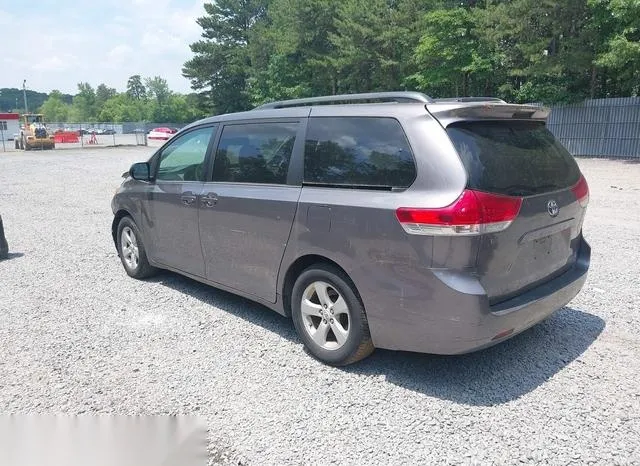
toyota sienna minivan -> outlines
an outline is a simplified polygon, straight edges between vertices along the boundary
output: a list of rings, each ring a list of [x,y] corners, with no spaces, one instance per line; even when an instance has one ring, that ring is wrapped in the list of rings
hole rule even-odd
[[[332,365],[347,365],[368,356],[375,348],[444,354],[462,354],[490,346],[520,333],[567,304],[584,286],[590,259],[590,247],[581,235],[589,195],[588,186],[574,159],[544,126],[549,111],[541,107],[509,104],[494,98],[433,99],[420,93],[394,92],[320,97],[271,103],[246,112],[216,116],[190,124],[157,150],[148,161],[134,164],[113,199],[113,238],[126,273],[135,278],[148,277],[158,269],[166,269],[254,300],[292,319],[302,343],[315,358]]]

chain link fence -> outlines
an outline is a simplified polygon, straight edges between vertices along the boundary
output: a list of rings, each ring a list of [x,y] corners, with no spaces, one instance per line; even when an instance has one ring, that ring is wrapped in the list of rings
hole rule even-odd
[[[578,104],[552,107],[551,113],[547,123],[550,130],[569,151],[572,155],[613,158],[627,158],[640,159],[640,97],[630,97],[627,98],[590,99]]]
[[[551,107],[550,116],[547,123],[550,130],[573,155],[580,156],[640,159],[640,96],[626,98],[590,99],[578,104]],[[69,148],[160,145],[164,139],[149,139],[149,132],[156,128],[180,129],[185,124],[143,122],[133,123],[48,123],[47,126],[56,139],[56,148]],[[5,136],[3,140],[4,145],[0,150],[14,150],[13,141]]]
[[[166,133],[166,139],[160,134],[161,139],[155,138],[152,132],[150,140],[150,132],[157,128],[168,128],[176,132],[185,124],[141,122],[109,123],[66,123],[48,122],[46,126],[50,134],[54,137],[56,149],[74,149],[125,146],[160,146],[172,133]],[[19,134],[7,134],[3,138],[0,151],[19,151]],[[36,148],[31,150],[40,150]]]

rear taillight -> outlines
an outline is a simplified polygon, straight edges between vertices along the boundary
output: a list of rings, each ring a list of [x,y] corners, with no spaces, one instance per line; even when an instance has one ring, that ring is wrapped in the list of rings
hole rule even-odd
[[[518,215],[523,198],[497,195],[473,190],[465,190],[457,200],[448,206],[441,208],[430,209],[420,208],[398,208],[395,214],[404,229],[408,234],[427,235],[476,235],[501,231],[507,228]]]
[[[572,191],[576,197],[577,201],[582,208],[586,208],[589,202],[589,190],[587,182],[585,178],[581,175],[579,182],[571,188]]]

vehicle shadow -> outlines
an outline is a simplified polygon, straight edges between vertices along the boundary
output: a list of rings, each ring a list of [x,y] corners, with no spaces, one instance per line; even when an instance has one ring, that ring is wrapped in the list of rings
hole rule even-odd
[[[204,303],[218,308],[279,335],[291,341],[299,341],[291,320],[258,303],[233,294],[207,285],[175,273],[167,271],[162,271],[157,275],[145,281],[159,283],[170,288],[188,295]]]
[[[9,253],[8,253],[7,257],[3,259],[1,257],[0,260],[1,262],[5,262],[10,260],[19,258],[24,256],[24,253],[16,252],[11,252]]]
[[[496,346],[471,354],[456,356],[443,356],[383,350],[378,349],[368,359],[340,369],[348,373],[381,376],[388,382],[412,391],[466,405],[489,406],[507,403],[534,390],[552,377],[587,350],[605,328],[605,322],[595,315],[570,307],[565,307],[548,319],[525,332]],[[259,304],[213,288],[172,273],[164,273],[152,280],[195,297],[205,303],[215,306],[294,342],[299,342],[291,321]]]
[[[585,352],[605,328],[605,323],[601,318],[586,312],[566,306],[546,320],[519,335],[496,346],[471,354],[455,356],[439,356],[378,350],[369,358],[356,365],[344,369],[349,372],[371,375],[383,375],[391,383],[417,392],[462,404],[478,406],[489,406],[501,404],[514,400],[532,391],[555,375]]]

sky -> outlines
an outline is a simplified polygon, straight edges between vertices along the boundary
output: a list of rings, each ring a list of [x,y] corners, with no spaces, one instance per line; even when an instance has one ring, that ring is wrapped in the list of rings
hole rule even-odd
[[[182,66],[192,55],[188,45],[200,38],[202,30],[194,20],[204,15],[203,0],[92,0],[85,2],[74,0],[42,0],[35,2],[20,0],[0,0],[0,88],[21,88],[24,78],[28,89],[47,93],[54,89],[67,93],[76,94],[78,82],[89,82],[94,88],[101,82],[120,91],[125,91],[128,77],[135,74],[145,77],[160,76],[167,79],[170,89],[179,92],[190,92],[190,82],[180,74]]]

